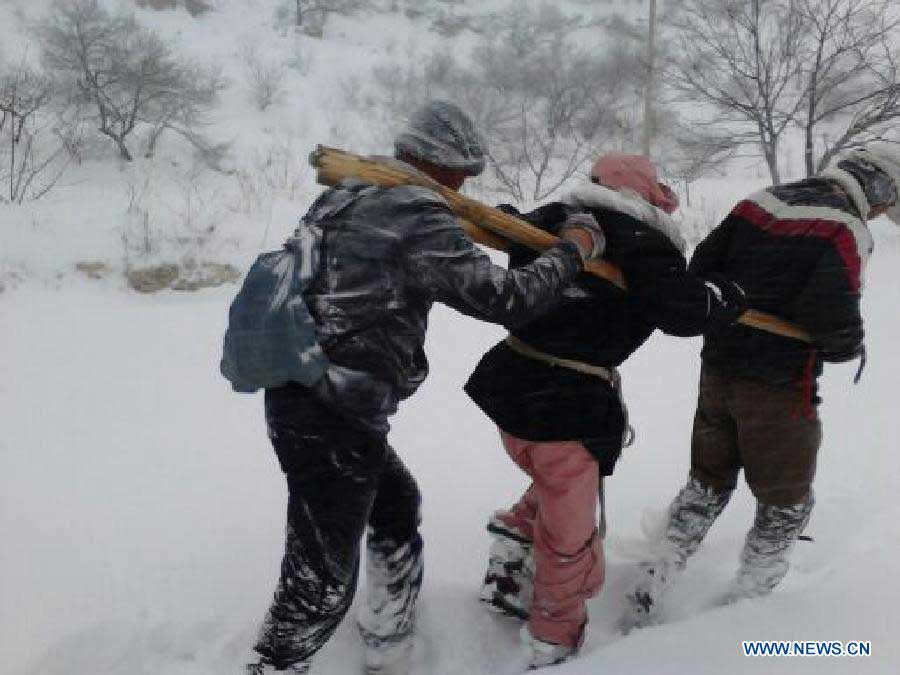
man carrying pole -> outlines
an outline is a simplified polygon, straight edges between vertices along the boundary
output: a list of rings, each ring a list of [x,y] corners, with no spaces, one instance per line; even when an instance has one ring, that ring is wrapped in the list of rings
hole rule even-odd
[[[407,674],[416,603],[422,580],[422,540],[418,532],[420,495],[414,479],[386,440],[389,416],[426,378],[428,366],[423,348],[428,312],[439,301],[478,319],[515,326],[550,308],[587,261],[602,254],[604,237],[596,222],[583,219],[561,228],[562,240],[524,268],[509,271],[497,266],[467,238],[445,200],[430,188],[407,186],[383,188],[358,180],[346,180],[321,194],[302,221],[296,240],[302,242],[308,229],[322,234],[316,257],[320,266],[304,296],[328,365],[323,377],[310,387],[294,383],[266,390],[265,405],[269,435],[289,486],[286,545],[275,596],[255,648],[262,660],[248,667],[248,673],[309,672],[311,659],[333,633],[350,607],[357,581],[361,537],[367,527],[368,596],[358,621],[366,647],[367,673]],[[453,191],[484,169],[484,148],[470,120],[454,105],[434,101],[416,112],[395,142],[396,159],[406,172],[424,174]]]
[[[631,590],[623,629],[657,622],[664,593],[699,545],[731,497],[741,468],[757,502],[755,521],[746,538],[737,574],[723,601],[768,594],[788,572],[790,551],[809,520],[814,503],[812,485],[821,434],[816,383],[824,364],[862,359],[860,374],[865,358],[860,302],[865,264],[874,247],[866,221],[884,214],[900,225],[900,150],[881,144],[856,150],[819,175],[787,185],[769,187],[741,201],[696,250],[689,269],[700,275],[724,275],[742,285],[751,306],[801,324],[812,337],[809,343],[735,325],[706,333],[698,403],[693,430],[689,481],[669,506],[668,521],[657,557],[640,565],[637,582]]]

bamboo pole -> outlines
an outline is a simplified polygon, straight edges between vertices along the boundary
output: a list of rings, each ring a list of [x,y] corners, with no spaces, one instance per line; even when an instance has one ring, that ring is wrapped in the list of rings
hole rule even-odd
[[[390,164],[356,155],[340,150],[319,145],[310,156],[310,164],[317,169],[317,183],[331,187],[348,178],[357,178],[366,182],[385,187],[396,187],[402,185],[417,185],[431,189],[445,198],[451,209],[460,219],[462,226],[473,241],[501,251],[507,251],[509,240],[540,251],[553,246],[558,238],[517,218],[467,197],[419,173],[410,173]],[[786,337],[811,342],[809,334],[801,328],[772,315],[749,309],[737,320],[743,325]],[[590,260],[585,265],[586,271],[615,285],[623,290],[627,289],[626,281],[620,269],[605,260]]]

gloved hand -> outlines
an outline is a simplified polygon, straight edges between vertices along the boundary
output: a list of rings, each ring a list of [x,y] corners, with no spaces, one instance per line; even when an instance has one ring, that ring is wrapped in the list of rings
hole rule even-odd
[[[733,325],[737,320],[747,309],[747,297],[745,291],[735,282],[720,275],[712,275],[704,281],[707,288],[709,305],[709,321],[716,329]]]
[[[496,206],[495,208],[500,211],[508,215],[517,216],[521,215],[520,211],[513,205],[504,203]]]
[[[865,353],[864,341],[865,335],[861,324],[823,335],[817,336],[816,343],[820,354],[825,362],[836,363],[848,362],[861,357]]]
[[[578,246],[584,261],[591,260],[601,257],[605,251],[606,245],[606,239],[601,227],[593,215],[586,213],[577,213],[569,216],[560,229],[560,237],[565,240],[573,242]]]
[[[867,353],[865,345],[862,341],[863,337],[861,329],[858,333],[858,339],[853,341],[851,344],[845,347],[837,347],[833,345],[830,349],[819,348],[819,353],[824,361],[832,363],[840,363],[853,361],[859,359],[859,365],[857,372],[853,380],[854,384],[859,384],[867,363]]]

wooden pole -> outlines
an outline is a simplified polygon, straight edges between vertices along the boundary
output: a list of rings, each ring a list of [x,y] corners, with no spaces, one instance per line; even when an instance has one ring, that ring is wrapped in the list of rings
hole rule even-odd
[[[558,238],[515,217],[471,199],[419,173],[412,174],[392,165],[319,145],[311,155],[310,162],[318,171],[317,179],[320,184],[332,186],[349,177],[353,177],[385,187],[394,187],[402,185],[417,185],[431,189],[446,199],[454,213],[462,219],[464,228],[473,240],[499,250],[508,250],[507,241],[513,241],[539,251],[557,244]],[[587,261],[586,270],[622,288],[626,288],[624,277],[618,268],[603,260]]]
[[[332,187],[348,177],[385,187],[396,187],[402,185],[417,185],[431,189],[446,199],[451,209],[460,219],[463,228],[474,241],[498,250],[507,251],[509,240],[539,251],[550,247],[558,242],[558,238],[510,215],[467,197],[419,173],[411,173],[390,164],[320,145],[310,156],[310,164],[317,169],[317,183]],[[748,310],[738,320],[742,325],[810,343],[810,336],[803,329],[777,317],[754,310]],[[585,266],[586,271],[626,291],[627,285],[624,276],[619,268],[604,260],[591,260]]]

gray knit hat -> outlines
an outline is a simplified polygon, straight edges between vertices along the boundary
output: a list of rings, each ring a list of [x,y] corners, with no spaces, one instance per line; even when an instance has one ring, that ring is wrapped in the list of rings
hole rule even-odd
[[[417,110],[410,118],[407,127],[395,138],[395,151],[396,155],[405,154],[441,167],[460,170],[471,176],[477,176],[483,171],[485,164],[485,146],[471,119],[455,105],[441,101],[432,101]]]
[[[853,150],[838,163],[838,167],[848,171],[856,177],[866,194],[867,199],[872,207],[891,205],[886,214],[895,224],[900,225],[900,146],[886,143],[874,143],[864,147]]]

